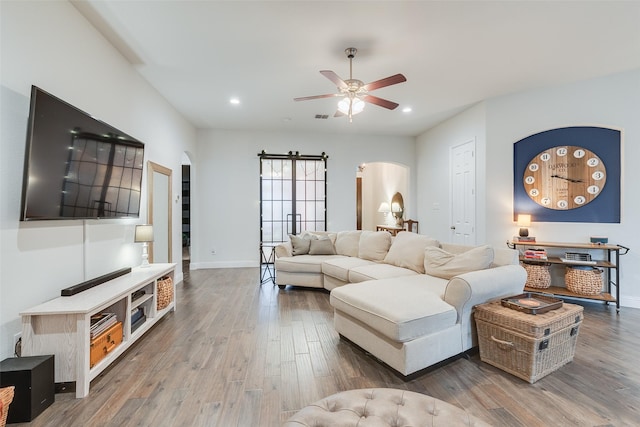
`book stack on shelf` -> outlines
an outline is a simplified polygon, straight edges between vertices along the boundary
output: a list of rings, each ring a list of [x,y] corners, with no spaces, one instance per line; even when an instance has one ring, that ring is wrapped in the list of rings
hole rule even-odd
[[[144,308],[142,307],[137,307],[131,311],[131,332],[133,332],[141,325],[146,321],[146,317],[144,313]]]
[[[543,248],[531,248],[524,251],[524,259],[527,260],[536,261],[540,261],[547,260],[547,253],[545,249]]]
[[[101,312],[103,313],[98,313],[91,316],[90,327],[90,335],[91,341],[112,326],[117,323],[117,318],[115,313],[105,312]]]
[[[534,243],[536,242],[536,238],[533,236],[514,236],[513,238],[513,242],[524,243],[530,242],[528,243]]]

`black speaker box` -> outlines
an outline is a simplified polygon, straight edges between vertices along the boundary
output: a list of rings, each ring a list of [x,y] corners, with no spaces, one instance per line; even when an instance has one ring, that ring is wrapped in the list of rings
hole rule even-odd
[[[54,355],[32,356],[6,359],[0,362],[0,386],[5,387],[11,385],[15,386],[14,397],[9,407],[7,423],[30,422],[54,402],[55,396],[54,369]]]

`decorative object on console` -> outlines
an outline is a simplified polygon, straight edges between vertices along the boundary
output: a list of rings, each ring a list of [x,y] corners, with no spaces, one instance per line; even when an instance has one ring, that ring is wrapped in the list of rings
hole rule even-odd
[[[560,259],[564,262],[568,262],[574,264],[582,264],[595,265],[598,263],[594,260],[592,260],[591,254],[586,253],[572,252],[565,252],[565,257]]]
[[[396,226],[401,227],[403,226],[404,204],[402,195],[397,191],[392,198],[391,203],[391,211],[393,215],[396,220]]]
[[[517,225],[520,227],[519,232],[519,236],[520,238],[529,237],[529,233],[528,228],[531,224],[531,215],[525,214],[519,214],[517,218]]]
[[[143,244],[142,260],[141,267],[147,267],[150,265],[148,259],[148,243],[153,241],[153,226],[146,224],[144,225],[137,225],[135,231],[135,237],[134,241],[137,243],[142,242]]]
[[[608,242],[608,237],[604,236],[591,236],[590,238],[590,242],[594,244],[600,245],[601,244],[607,244]]]

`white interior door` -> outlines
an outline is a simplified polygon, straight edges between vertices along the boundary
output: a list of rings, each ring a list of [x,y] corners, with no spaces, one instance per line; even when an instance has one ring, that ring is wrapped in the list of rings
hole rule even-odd
[[[475,193],[475,140],[471,140],[461,145],[456,146],[451,149],[451,180],[452,184],[451,189],[451,201],[452,205],[451,210],[452,215],[451,236],[451,241],[455,243],[471,245],[475,245],[476,241],[475,222],[475,210],[476,206]]]

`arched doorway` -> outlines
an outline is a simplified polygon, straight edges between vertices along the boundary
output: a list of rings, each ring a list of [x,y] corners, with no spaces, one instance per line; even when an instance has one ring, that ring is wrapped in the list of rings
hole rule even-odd
[[[376,225],[383,224],[392,225],[394,221],[392,214],[385,212],[379,212],[382,203],[387,203],[390,209],[392,196],[398,191],[404,196],[405,212],[409,211],[411,204],[409,196],[409,167],[401,164],[386,162],[373,162],[360,164],[356,175],[359,181],[356,186],[361,190],[357,192],[357,222],[363,230],[376,230]]]

